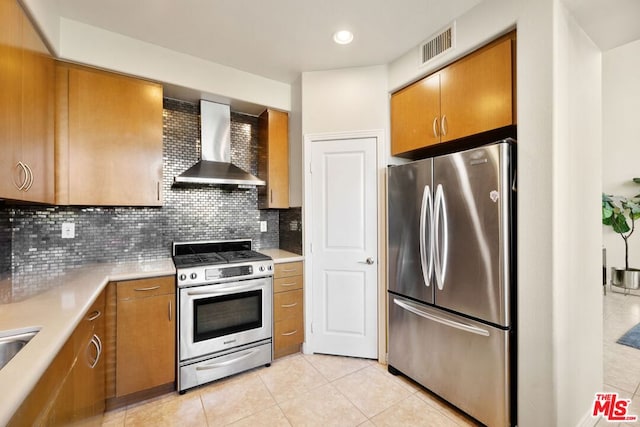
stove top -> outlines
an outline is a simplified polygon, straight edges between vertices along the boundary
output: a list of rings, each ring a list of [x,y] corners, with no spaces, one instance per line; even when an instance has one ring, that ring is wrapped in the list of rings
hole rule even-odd
[[[185,242],[173,242],[173,259],[177,270],[178,286],[191,286],[218,281],[224,281],[241,276],[247,278],[273,275],[273,262],[270,257],[261,253],[251,250],[251,240],[236,240],[232,241],[207,241]]]

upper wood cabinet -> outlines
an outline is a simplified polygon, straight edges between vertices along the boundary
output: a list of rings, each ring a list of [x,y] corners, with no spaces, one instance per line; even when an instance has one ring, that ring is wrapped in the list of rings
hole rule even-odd
[[[140,206],[162,206],[162,87],[158,84],[138,79],[88,68],[59,63],[56,68],[57,87],[56,140],[56,204],[83,205]]]
[[[0,156],[0,198],[47,203],[54,203],[54,90],[55,78],[54,61],[36,30],[15,0],[0,0],[0,94],[0,148],[3,152]]]
[[[435,73],[393,94],[391,98],[391,155],[403,155],[417,149],[444,142],[515,124],[515,82],[514,67],[515,31],[495,41]]]
[[[258,175],[261,179],[266,181],[266,185],[258,189],[260,209],[273,208],[289,208],[289,170],[288,139],[288,113],[268,109],[259,116],[259,154]]]

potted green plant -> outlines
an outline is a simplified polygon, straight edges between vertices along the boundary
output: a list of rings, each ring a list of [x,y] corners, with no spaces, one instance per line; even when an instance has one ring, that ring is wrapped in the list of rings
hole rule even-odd
[[[630,289],[636,289],[640,288],[640,269],[629,268],[629,255],[628,240],[635,230],[635,221],[640,218],[640,194],[630,198],[622,196],[607,195],[602,193],[602,224],[612,227],[613,231],[619,234],[624,241],[625,249],[625,265],[624,269],[613,267],[611,269],[611,285]]]

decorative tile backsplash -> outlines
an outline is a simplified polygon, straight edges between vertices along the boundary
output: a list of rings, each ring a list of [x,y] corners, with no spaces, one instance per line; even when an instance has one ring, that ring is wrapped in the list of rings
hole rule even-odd
[[[15,273],[44,272],[54,274],[69,267],[90,263],[139,260],[152,260],[170,256],[171,241],[202,239],[216,240],[248,238],[253,240],[254,249],[279,247],[281,225],[279,220],[280,212],[295,216],[295,210],[257,210],[257,189],[233,190],[210,186],[173,186],[173,178],[194,164],[200,157],[199,124],[198,105],[165,98],[164,103],[163,185],[164,207],[85,207],[5,205],[0,207],[0,273],[10,270]],[[253,174],[257,174],[257,117],[231,113],[231,154],[232,162]],[[76,237],[72,239],[61,239],[61,226],[63,222],[74,222]],[[260,220],[267,221],[269,231],[261,233],[259,227]],[[292,242],[296,238],[287,234],[286,241],[289,248],[298,247]],[[301,254],[301,233],[299,244]]]
[[[279,246],[280,248],[294,253],[301,254],[303,253],[302,242],[302,208],[290,208],[289,210],[280,210],[279,221],[280,225],[279,234]]]

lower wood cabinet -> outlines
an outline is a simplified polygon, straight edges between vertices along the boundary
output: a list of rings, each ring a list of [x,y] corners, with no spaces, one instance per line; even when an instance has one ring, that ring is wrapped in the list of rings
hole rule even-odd
[[[304,338],[303,295],[303,262],[298,262],[276,264],[274,276],[274,358],[280,357],[299,352]]]
[[[104,332],[105,293],[103,292],[94,303],[33,389],[10,421],[9,426],[39,425],[58,426],[80,423],[84,425],[101,425],[105,404],[105,390],[104,349],[102,343]]]
[[[159,387],[174,389],[176,364],[175,355],[176,324],[175,319],[176,307],[175,276],[118,282],[116,288],[117,301],[116,340],[116,364],[115,395],[116,399],[147,392]]]

